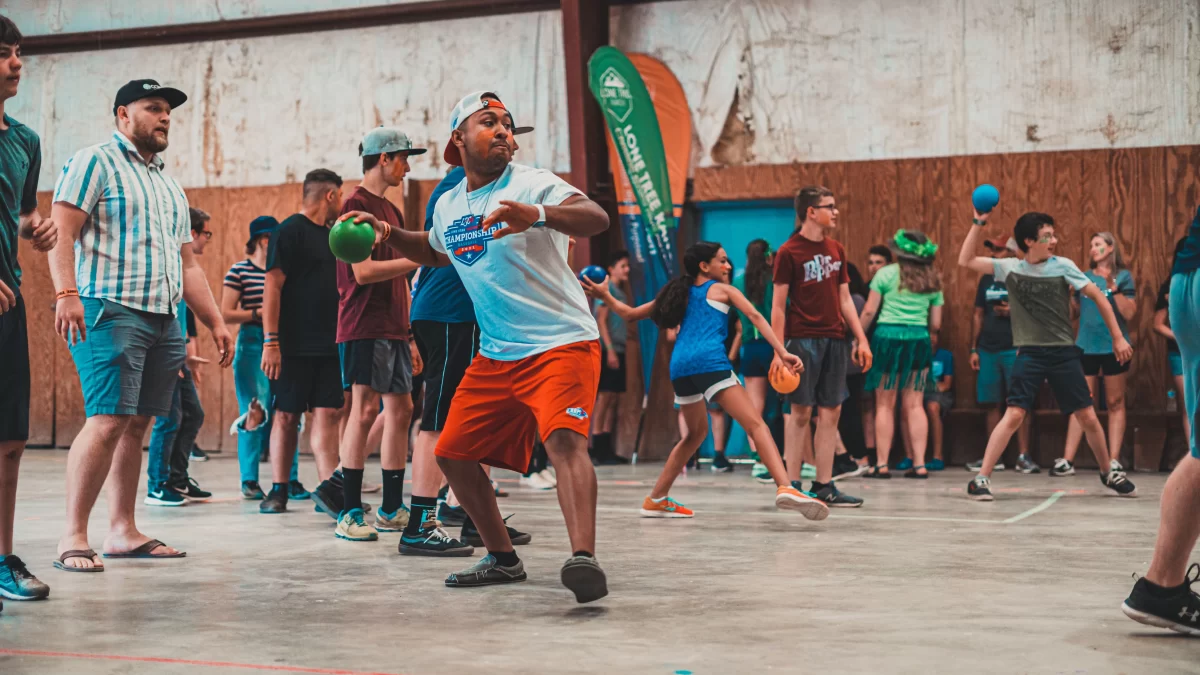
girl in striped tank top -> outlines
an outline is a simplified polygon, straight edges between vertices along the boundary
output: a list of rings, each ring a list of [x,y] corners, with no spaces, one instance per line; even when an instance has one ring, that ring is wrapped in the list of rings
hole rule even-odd
[[[731,266],[725,251],[717,242],[699,242],[687,249],[683,258],[684,274],[665,285],[653,301],[634,308],[615,299],[609,291],[607,280],[595,285],[585,278],[582,282],[588,294],[601,300],[628,323],[650,318],[662,329],[679,329],[670,364],[672,384],[686,424],[685,433],[673,449],[650,495],[644,499],[641,510],[643,517],[690,518],[694,512],[667,495],[675,479],[708,434],[707,402],[715,401],[746,430],[777,485],[776,508],[800,511],[807,519],[822,520],[829,514],[825,503],[798,490],[790,484],[778,449],[766,424],[733,371],[725,349],[729,311],[733,308],[743,313],[755,326],[787,366],[797,373],[803,368],[799,358],[789,353],[775,335],[768,323],[740,291],[728,283]]]

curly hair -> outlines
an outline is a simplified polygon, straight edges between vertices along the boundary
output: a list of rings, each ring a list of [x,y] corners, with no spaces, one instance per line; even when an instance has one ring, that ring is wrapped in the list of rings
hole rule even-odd
[[[755,239],[748,244],[746,251],[747,260],[744,275],[746,297],[755,305],[761,304],[765,298],[766,289],[772,281],[773,270],[767,261],[770,246],[768,242],[762,239]]]
[[[688,247],[683,257],[684,274],[667,283],[657,294],[651,317],[655,324],[664,329],[671,329],[680,325],[684,317],[690,289],[695,283],[696,278],[700,273],[700,264],[710,262],[722,248],[719,243],[702,241]]]

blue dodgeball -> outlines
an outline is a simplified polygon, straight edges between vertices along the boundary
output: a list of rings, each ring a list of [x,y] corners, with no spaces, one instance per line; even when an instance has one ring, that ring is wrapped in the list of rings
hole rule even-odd
[[[581,280],[585,277],[593,283],[598,284],[604,281],[607,276],[607,273],[604,268],[596,265],[590,265],[581,270],[579,277]]]
[[[982,184],[973,191],[972,200],[975,209],[980,213],[988,213],[998,204],[1000,196],[998,189],[989,184]]]

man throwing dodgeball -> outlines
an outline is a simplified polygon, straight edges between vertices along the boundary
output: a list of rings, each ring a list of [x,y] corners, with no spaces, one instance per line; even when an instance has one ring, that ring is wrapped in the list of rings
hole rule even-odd
[[[474,304],[481,333],[481,349],[460,383],[435,452],[440,467],[477,528],[489,553],[474,566],[446,578],[447,586],[476,586],[524,581],[527,574],[514,551],[482,463],[524,472],[536,437],[541,437],[558,475],[558,494],[574,555],[562,567],[562,581],[582,604],[607,595],[606,578],[595,558],[596,477],[586,451],[589,419],[600,373],[599,333],[582,289],[567,263],[569,237],[590,237],[608,229],[608,214],[581,193],[550,172],[512,163],[514,121],[497,95],[479,91],[463,98],[451,113],[451,136],[443,154],[447,164],[464,167],[467,179],[438,199],[430,232],[397,231],[362,213],[355,216],[374,225],[382,239],[412,261],[431,266],[455,266]]]

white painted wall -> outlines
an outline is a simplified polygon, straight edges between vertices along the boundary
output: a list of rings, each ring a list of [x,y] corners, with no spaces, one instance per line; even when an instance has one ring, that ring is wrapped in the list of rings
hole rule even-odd
[[[613,10],[614,44],[660,57],[677,74],[689,98],[695,120],[699,165],[708,165],[736,94],[738,115],[751,133],[744,146],[752,163],[775,163],[1200,143],[1200,0],[680,0]],[[71,152],[108,136],[112,95],[127,78],[150,76],[181,87],[194,96],[176,115],[167,161],[186,186],[232,186],[286,183],[321,165],[357,177],[356,141],[366,129],[380,122],[400,125],[422,144],[439,149],[448,134],[446,116],[457,98],[472,89],[494,87],[536,133],[522,138],[521,160],[560,172],[570,171],[560,15],[549,12],[324,33],[27,58],[27,76],[7,111],[43,134],[45,150],[43,185],[49,186]],[[366,4],[363,0],[245,0],[148,4],[130,0],[34,0],[4,9],[31,35],[30,25],[73,30],[235,17]],[[443,172],[438,151],[415,161],[413,177],[432,178]]]

